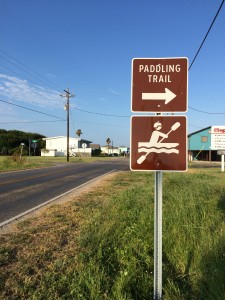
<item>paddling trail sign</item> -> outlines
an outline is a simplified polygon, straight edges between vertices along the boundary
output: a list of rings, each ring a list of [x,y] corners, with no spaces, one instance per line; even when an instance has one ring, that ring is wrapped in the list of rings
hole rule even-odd
[[[132,83],[131,92],[132,96],[131,107],[132,112],[186,112],[187,110],[188,72],[188,62],[187,58],[134,58],[132,61]]]
[[[186,171],[187,167],[187,121],[186,116],[160,116],[131,116],[131,151],[130,166],[131,170],[138,171]],[[131,108],[132,112],[140,112],[160,114],[164,112],[178,113],[187,111],[188,77],[188,58],[134,58],[132,61]]]

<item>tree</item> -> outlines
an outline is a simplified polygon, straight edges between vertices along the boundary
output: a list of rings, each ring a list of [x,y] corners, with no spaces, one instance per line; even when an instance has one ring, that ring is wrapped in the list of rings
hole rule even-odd
[[[83,134],[81,130],[82,129],[78,129],[76,132],[76,134],[79,138],[81,134]]]
[[[108,145],[108,156],[109,154],[109,145],[111,142],[110,138],[108,138],[107,137],[106,142]]]
[[[36,144],[36,155],[41,155],[41,150],[45,145],[45,141],[42,140],[45,136],[42,135],[37,133],[33,133],[25,132],[17,130],[9,130],[9,131],[2,129],[0,129],[0,155],[12,155],[15,151],[20,150],[21,143],[23,143],[27,146],[27,150],[31,141],[32,140],[39,140]]]

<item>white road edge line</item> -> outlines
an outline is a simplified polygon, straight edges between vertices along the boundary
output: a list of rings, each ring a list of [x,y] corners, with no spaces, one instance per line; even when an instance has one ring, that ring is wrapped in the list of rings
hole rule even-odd
[[[107,175],[117,170],[114,169],[110,171],[101,175],[82,184],[77,187],[70,190],[51,199],[37,206],[33,207],[33,208],[26,211],[16,216],[1,223],[0,224],[0,228],[1,228],[13,222],[14,221],[18,220],[24,216],[39,209],[40,208],[68,194],[86,185],[101,178],[102,177]]]

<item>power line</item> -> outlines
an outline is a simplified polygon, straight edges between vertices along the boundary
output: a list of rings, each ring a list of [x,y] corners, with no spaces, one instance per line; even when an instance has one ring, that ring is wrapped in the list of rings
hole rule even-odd
[[[11,64],[17,67],[18,68],[20,68],[25,72],[34,76],[40,81],[48,85],[49,86],[53,87],[54,85],[54,90],[55,88],[58,92],[63,89],[58,85],[55,84],[55,83],[41,75],[23,63],[17,59],[13,57],[4,51],[0,49],[0,52],[14,61],[18,64],[23,67],[23,69],[8,59],[4,57],[1,54],[0,57],[2,58]],[[24,69],[25,67],[25,71]]]
[[[1,68],[3,68],[7,70],[13,74],[15,74],[21,76],[26,79],[30,82],[31,82],[37,85],[37,82],[36,82],[32,79],[24,75],[23,75],[20,73],[14,70],[12,70],[12,69],[5,66],[1,65]],[[0,56],[1,58],[1,54]]]
[[[16,104],[0,99],[1,102],[11,105],[15,106],[31,111],[41,114],[49,116],[60,119],[64,121],[66,120],[62,118],[57,116],[46,113],[40,111],[25,107],[21,105]]]
[[[4,51],[0,49],[1,54],[2,53],[14,61],[18,64],[30,71],[24,71],[31,74],[31,72],[35,75],[37,79],[52,87],[53,86],[61,89],[62,91],[62,88],[57,85],[53,82],[47,79],[30,68]],[[225,0],[222,0],[222,1],[218,10],[201,44],[196,53],[196,54],[191,63],[188,70],[190,71],[204,44],[216,20],[223,5]],[[126,118],[131,116],[124,116],[111,114],[99,113],[80,109],[76,108],[77,110],[85,112],[90,114],[101,115],[111,117],[117,117]],[[59,117],[51,115],[38,111],[26,108],[22,106],[16,105],[8,102],[8,104],[14,105],[25,109],[31,110],[35,112],[59,118]],[[225,113],[212,113],[196,109],[190,106],[188,107],[193,110],[201,113],[210,114],[225,114]],[[1,57],[13,65],[17,67],[15,64],[4,57],[0,56]],[[1,100],[0,101],[4,102],[5,101]]]
[[[208,114],[211,115],[209,114],[214,115],[221,115],[225,114],[225,112],[215,112],[217,113],[213,112],[208,112],[196,109],[189,106],[189,108],[190,108],[195,111],[202,113]]]
[[[11,59],[12,59],[17,63],[29,70],[36,75],[37,78],[38,76],[38,80],[40,80],[45,83],[48,81],[52,84],[58,88],[60,87],[54,84],[54,83],[48,80],[33,70],[29,67],[24,64],[17,59],[8,54],[4,51],[0,49],[0,52],[7,56]],[[131,116],[123,116],[110,114],[100,113],[84,110],[76,108],[76,109],[90,114],[101,115],[109,117],[121,117],[121,118],[125,117],[126,118]],[[23,76],[23,75],[4,66],[2,67],[6,69],[7,69],[11,72],[13,72],[18,75]],[[13,65],[17,67],[17,66],[8,59],[0,55],[0,57],[1,57]],[[31,79],[26,77],[26,78],[34,83],[36,83]],[[25,72],[30,73],[30,72],[25,71]],[[43,77],[44,79],[44,80],[42,79]],[[62,90],[61,87],[60,89]]]
[[[17,68],[20,68],[23,72],[27,72],[26,73],[36,77],[37,79],[45,84],[46,84],[52,88],[54,85],[54,89],[56,86],[58,93],[60,88],[61,91],[63,89],[57,85],[53,82],[47,79],[43,76],[38,73],[17,59],[13,57],[4,51],[0,49],[0,52],[15,62],[16,62],[16,64],[5,57],[4,58],[1,54],[0,57],[2,58]],[[14,73],[20,76],[22,76],[26,78],[30,81],[36,84],[37,84],[35,81],[19,73],[14,70],[11,70],[11,69],[4,66],[1,66],[4,68],[9,70],[9,71]],[[16,105],[14,105],[25,109],[32,110],[22,106]],[[46,113],[39,112],[41,111],[31,110],[38,113],[40,113],[44,114]],[[17,64],[21,65],[24,68],[22,68],[19,66]],[[60,118],[59,117],[55,116],[54,117]],[[61,118],[59,119],[62,119],[63,121],[65,120]],[[12,104],[13,105],[12,103],[8,103],[8,104]],[[26,68],[27,70],[23,69]],[[49,115],[50,114],[46,114],[47,115]],[[54,115],[50,115],[51,116],[53,116]]]
[[[211,24],[201,44],[195,56],[190,65],[188,70],[190,71],[190,70],[196,59],[206,39],[208,35],[211,30],[214,23],[218,16],[221,9],[223,5],[225,0],[222,0],[221,4]],[[190,106],[187,106],[191,109],[195,111],[207,114],[225,114],[225,113],[212,113],[204,111],[199,110],[194,108]]]
[[[4,51],[0,49],[0,52],[7,56],[11,59],[12,59],[17,63],[29,70],[36,75],[37,78],[38,76],[38,80],[40,80],[45,83],[46,83],[46,81],[50,82],[52,84],[56,87],[61,89],[62,91],[62,88],[61,88],[51,81],[46,79],[46,78],[42,76],[35,71],[33,70],[29,67],[24,64],[17,59],[13,57]],[[76,109],[90,114],[101,115],[111,117],[124,117],[126,118],[131,116],[125,116],[109,114],[101,113],[94,112],[80,109]],[[2,67],[6,69],[7,69],[12,72],[13,72],[18,75],[23,76],[23,75],[4,66]],[[17,67],[17,66],[8,59],[0,55],[0,57],[1,57],[13,65]],[[31,79],[26,77],[26,78],[34,83],[36,83]],[[25,72],[30,73],[30,72],[25,71]],[[43,77],[44,79],[44,80],[42,79]]]
[[[112,117],[129,118],[128,117],[130,118],[130,116],[125,116],[119,115],[109,114],[94,112],[85,110],[77,108],[74,108],[77,110],[91,114],[100,115]]]
[[[217,18],[220,11],[223,5],[225,0],[222,0],[222,2],[212,22],[202,42],[195,56],[190,65],[188,70],[190,70],[198,55],[208,35],[211,30],[212,27],[214,23]]]
[[[27,123],[25,124],[30,123],[47,123],[60,122],[64,122],[67,120],[53,120],[51,121],[20,121],[16,122],[18,121],[10,122],[0,122],[0,124],[23,124]]]
[[[120,127],[125,126],[127,125],[116,123],[117,124],[113,123],[115,124],[109,123],[101,123],[91,122],[79,120],[76,122],[81,123],[95,125],[103,127],[102,126],[106,127],[105,126]]]

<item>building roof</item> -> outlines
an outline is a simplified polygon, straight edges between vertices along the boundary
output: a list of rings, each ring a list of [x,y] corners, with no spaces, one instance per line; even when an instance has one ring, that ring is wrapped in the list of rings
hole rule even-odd
[[[202,129],[189,134],[188,133],[188,137],[192,136],[193,135],[206,130],[211,128],[213,126],[209,126],[207,127]]]
[[[105,145],[106,146],[102,146],[102,148],[113,149],[117,149],[119,148],[115,146],[111,146]]]
[[[80,139],[80,142],[83,143],[88,143],[89,144],[93,142],[88,140],[82,139]]]
[[[50,137],[42,138],[44,140],[56,139],[60,138],[64,138],[67,136],[58,136],[54,137]]]
[[[90,144],[90,148],[95,149],[100,149],[100,144]]]
[[[83,143],[92,143],[92,141],[87,140],[75,137],[69,137],[69,139],[73,140],[77,140],[82,142]],[[58,136],[54,137],[51,137],[43,138],[43,140],[49,140],[54,139],[67,138],[67,136]]]

